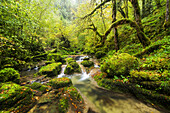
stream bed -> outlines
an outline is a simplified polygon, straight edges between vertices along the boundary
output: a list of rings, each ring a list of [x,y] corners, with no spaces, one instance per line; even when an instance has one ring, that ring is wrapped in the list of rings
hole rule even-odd
[[[64,74],[64,70],[66,67],[66,65],[63,65],[62,68],[61,74],[58,75],[58,78],[65,77],[65,76],[70,78],[71,79],[74,86],[75,87],[79,90],[82,96],[85,101],[86,109],[85,107],[84,113],[161,113],[161,112],[151,106],[147,105],[140,101],[136,99],[136,98],[129,94],[125,94],[112,91],[110,91],[101,87],[100,88],[97,84],[90,76],[91,75],[99,71],[100,71],[99,66],[95,63],[94,67],[88,74],[86,71],[84,67],[80,64],[82,60],[82,57],[79,57],[79,59],[77,59],[77,61],[81,67],[82,73],[79,73],[71,75],[66,75]],[[37,72],[36,68],[35,70],[29,70],[23,75],[27,74],[29,76]],[[37,81],[36,79],[32,81],[34,82]],[[26,78],[25,83],[27,80]]]

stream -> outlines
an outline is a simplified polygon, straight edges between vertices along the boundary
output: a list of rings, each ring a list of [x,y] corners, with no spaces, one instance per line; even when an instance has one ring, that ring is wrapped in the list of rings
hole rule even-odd
[[[89,76],[91,75],[99,71],[100,71],[98,64],[99,63],[94,63],[94,69],[92,69],[88,74],[86,71],[84,67],[80,64],[84,56],[77,59],[76,60],[79,65],[80,65],[82,72],[83,73],[76,73],[70,76],[71,75],[65,75],[64,72],[66,65],[62,65],[62,69],[61,74],[58,75],[58,78],[65,77],[65,76],[70,78],[71,79],[73,84],[80,92],[85,101],[86,107],[84,113],[163,113],[159,111],[151,106],[147,105],[140,101],[136,99],[136,98],[129,94],[125,94],[107,90],[103,88],[98,86],[97,83]],[[24,73],[28,75],[28,76],[38,71],[35,69],[33,70],[29,70]],[[35,79],[31,83],[39,81]],[[43,77],[39,77],[42,79],[43,79]],[[92,60],[93,61],[96,59]]]

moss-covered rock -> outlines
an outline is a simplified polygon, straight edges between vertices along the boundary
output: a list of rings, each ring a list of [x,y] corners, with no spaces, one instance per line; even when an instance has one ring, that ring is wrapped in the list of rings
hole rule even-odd
[[[74,73],[74,69],[71,65],[67,65],[65,70],[64,71],[65,74],[73,74]]]
[[[47,91],[51,90],[51,88],[47,86],[37,82],[35,82],[32,84],[26,86],[29,87],[35,90],[37,90],[43,93],[47,92]]]
[[[85,67],[89,67],[94,66],[94,63],[91,61],[85,60],[80,63]]]
[[[66,77],[62,77],[64,78],[56,78],[49,81],[49,85],[56,89],[63,87],[69,86],[73,84],[72,83],[70,79]]]
[[[72,58],[67,58],[67,62],[68,64],[72,62],[77,62]]]
[[[155,81],[159,80],[160,74],[149,71],[149,72],[142,71],[132,70],[130,73],[130,79],[128,79],[132,82],[143,81]]]
[[[86,57],[82,60],[89,60],[89,57]]]
[[[108,77],[113,77],[114,75],[118,76],[122,75],[125,76],[129,75],[130,70],[132,69],[136,69],[138,66],[138,60],[137,58],[130,55],[126,53],[122,53],[118,55],[114,55],[110,58],[105,61],[104,62],[102,66],[101,64],[101,71],[106,72],[108,75]]]
[[[81,72],[81,69],[78,63],[72,58],[67,58],[67,62],[68,64],[64,72],[66,74],[73,74],[75,72]]]
[[[55,63],[49,64],[45,66],[44,66],[39,70],[38,74],[40,75],[44,74],[43,75],[51,76],[49,77],[53,76],[57,76],[60,72],[61,71],[61,67],[62,63],[60,61],[59,63]]]
[[[95,53],[95,57],[98,59],[99,59],[104,56],[106,55],[106,53],[102,51],[98,51]]]
[[[32,103],[33,93],[30,88],[22,86],[19,85],[11,82],[6,82],[8,83],[1,83],[0,86],[0,111],[3,110],[7,110],[11,109],[14,110],[24,107],[29,104]]]
[[[55,60],[57,62],[62,62],[62,58],[60,54],[54,53],[49,53],[47,56],[47,60],[52,61],[50,60]]]
[[[139,82],[137,83],[143,87],[143,88],[151,90],[154,90],[159,93],[162,94],[169,96],[170,96],[170,81],[141,81],[143,82]]]
[[[12,68],[5,68],[1,70],[0,71],[0,82],[5,82],[12,81],[16,83],[19,83],[20,81],[20,75],[18,71]]]

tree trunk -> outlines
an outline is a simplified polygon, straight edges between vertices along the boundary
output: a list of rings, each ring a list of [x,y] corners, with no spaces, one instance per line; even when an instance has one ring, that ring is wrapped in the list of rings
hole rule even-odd
[[[125,0],[125,6],[126,18],[128,18],[128,0]]]
[[[155,0],[157,7],[158,8],[162,7],[161,6],[160,0]]]
[[[140,9],[139,5],[138,0],[131,0],[132,5],[134,8],[134,14],[136,22],[140,28],[142,32],[144,32],[143,27],[141,22]],[[141,42],[144,47],[148,46],[150,43],[151,42],[147,43],[149,42],[145,39],[147,38],[144,38],[144,36],[140,34],[138,33],[140,32],[137,32],[137,36],[138,36],[140,42]]]
[[[118,35],[118,32],[116,27],[114,27],[114,38],[115,48],[117,52],[119,49]],[[113,24],[116,20],[116,0],[112,0],[112,7],[113,5],[112,12],[112,20],[113,18],[112,22]]]
[[[102,16],[104,16],[103,12],[103,8],[101,6],[101,15],[104,28],[105,31],[106,29],[106,25],[105,24],[104,17]],[[101,0],[101,4],[103,1],[104,0]]]
[[[169,7],[170,1],[170,0],[167,0],[166,4],[166,8],[165,21],[165,26],[164,24],[165,28],[166,28],[170,26],[170,19],[169,15],[170,11],[169,13],[170,9],[170,5]]]
[[[146,17],[145,16],[145,10],[146,12],[145,5],[145,0],[142,0],[142,18]]]

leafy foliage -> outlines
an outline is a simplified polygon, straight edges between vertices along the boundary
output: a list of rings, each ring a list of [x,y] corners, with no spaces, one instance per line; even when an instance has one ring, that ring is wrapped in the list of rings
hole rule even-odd
[[[1,70],[0,71],[0,82],[5,82],[12,81],[16,83],[19,83],[20,81],[20,75],[18,71],[12,68],[5,68]]]

